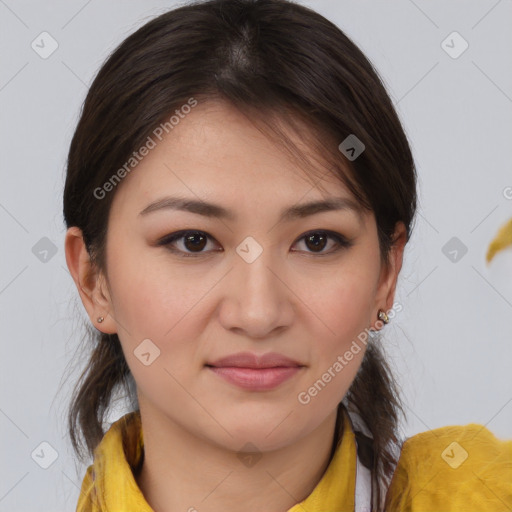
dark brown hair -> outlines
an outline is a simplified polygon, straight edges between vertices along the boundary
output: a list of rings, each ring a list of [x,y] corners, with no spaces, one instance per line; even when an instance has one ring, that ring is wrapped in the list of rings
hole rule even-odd
[[[109,212],[115,189],[99,199],[97,193],[147,140],[180,107],[194,101],[224,101],[236,107],[273,140],[287,150],[311,175],[321,170],[337,177],[347,186],[363,207],[375,213],[381,259],[387,265],[396,222],[404,222],[410,239],[416,207],[416,173],[409,144],[393,105],[377,72],[362,52],[338,27],[313,10],[288,0],[210,0],[192,2],[158,16],[134,32],[115,49],[98,72],[87,94],[68,154],[63,210],[67,227],[79,226],[93,264],[107,275],[105,264],[105,245]],[[373,435],[369,439],[358,432],[357,439],[363,461],[372,471],[375,509],[380,509],[383,502],[379,484],[390,480],[396,460],[395,447],[399,446],[398,417],[403,411],[395,382],[381,351],[378,337],[369,343],[361,366],[338,412],[346,406],[359,413]],[[90,457],[104,434],[104,419],[117,389],[125,390],[136,406],[133,377],[126,363],[118,336],[99,333],[88,325],[86,339],[91,347],[91,356],[74,390],[68,416],[70,437],[77,456],[83,460],[82,436]],[[355,135],[365,146],[364,151],[353,161],[337,148],[349,135]],[[282,126],[291,127],[313,152],[300,150],[282,130]]]

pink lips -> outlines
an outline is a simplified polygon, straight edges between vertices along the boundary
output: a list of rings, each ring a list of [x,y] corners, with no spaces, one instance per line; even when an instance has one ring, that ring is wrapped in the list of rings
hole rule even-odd
[[[260,356],[249,352],[245,352],[232,355],[215,361],[206,365],[212,371],[226,380],[245,389],[256,390],[254,391],[272,389],[293,376],[304,366],[300,363],[277,353],[268,353]]]

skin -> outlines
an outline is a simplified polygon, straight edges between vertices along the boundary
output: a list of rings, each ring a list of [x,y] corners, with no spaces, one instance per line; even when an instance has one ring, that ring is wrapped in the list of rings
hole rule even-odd
[[[347,188],[333,176],[325,176],[320,187],[312,187],[289,157],[231,106],[211,102],[197,105],[142,161],[116,188],[108,226],[106,268],[102,272],[92,267],[78,227],[68,229],[65,243],[67,264],[91,321],[100,331],[119,335],[125,356],[136,382],[144,435],[145,460],[137,481],[150,506],[157,512],[194,509],[209,512],[232,510],[283,512],[309,496],[327,468],[333,440],[337,406],[346,393],[363,359],[364,348],[305,406],[297,400],[298,393],[308,390],[366,328],[379,330],[378,309],[391,310],[405,243],[405,227],[399,222],[388,267],[381,266],[374,213],[364,212],[361,218],[349,210],[323,212],[286,222],[276,222],[283,207],[330,197],[352,197]],[[279,352],[305,365],[295,376],[269,391],[244,390],[224,380],[205,367],[205,363],[240,351]],[[177,194],[220,204],[236,213],[236,221],[203,217],[194,213],[165,209],[138,215],[149,204],[165,196]],[[181,257],[156,244],[161,237],[183,229],[199,230],[211,235],[199,256]],[[354,242],[350,247],[333,252],[339,244],[330,237],[317,249],[302,236],[312,230],[331,230]],[[264,250],[254,262],[248,264],[235,250],[247,236],[253,237]],[[133,353],[142,340],[150,338],[161,353],[150,365],[144,365]],[[236,456],[248,442],[256,446],[262,458],[249,468]],[[191,253],[195,247],[182,238],[172,244],[178,250]]]

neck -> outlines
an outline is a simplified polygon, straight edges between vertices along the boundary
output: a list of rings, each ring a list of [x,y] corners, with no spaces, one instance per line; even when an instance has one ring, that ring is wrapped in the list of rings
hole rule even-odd
[[[144,444],[144,458],[135,478],[147,502],[155,512],[191,511],[216,512],[239,509],[248,512],[285,512],[308,496],[321,479],[334,455],[335,443],[336,410],[313,431],[295,443],[275,450],[259,453],[257,462],[242,464],[238,452],[234,452],[184,430],[167,416],[154,416],[140,402]]]

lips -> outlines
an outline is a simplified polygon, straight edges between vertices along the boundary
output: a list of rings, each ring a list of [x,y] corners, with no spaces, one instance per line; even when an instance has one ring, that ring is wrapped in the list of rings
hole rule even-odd
[[[242,352],[219,359],[205,365],[209,370],[231,384],[250,392],[261,391],[269,391],[277,387],[300,372],[304,365],[295,360],[278,353],[273,352],[260,355],[248,352]]]
[[[235,354],[207,363],[206,366],[222,368],[225,367],[251,368],[255,369],[284,367],[300,367],[304,366],[301,363],[276,352],[272,352],[261,355],[248,352],[243,352]]]

